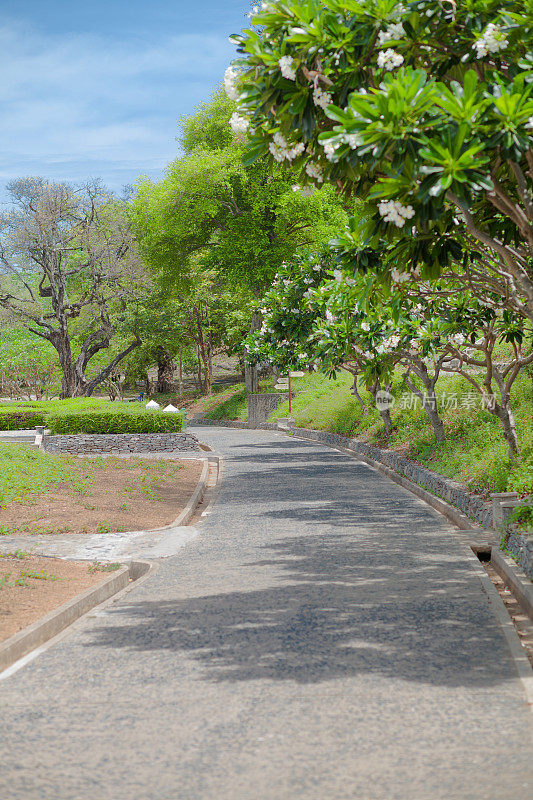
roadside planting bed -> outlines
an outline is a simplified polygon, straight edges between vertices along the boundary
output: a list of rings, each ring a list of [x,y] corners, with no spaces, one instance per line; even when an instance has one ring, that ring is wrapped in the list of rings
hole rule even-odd
[[[137,458],[60,456],[46,454],[20,446],[4,445],[0,450],[0,535],[58,534],[62,533],[85,534],[116,532],[157,528],[172,523],[187,503],[197,484],[202,468],[202,460],[162,460]]]
[[[111,572],[119,568],[119,564],[102,565],[98,563],[74,562],[58,559],[34,556],[29,551],[19,550],[0,556],[0,643],[69,600],[107,578]]]

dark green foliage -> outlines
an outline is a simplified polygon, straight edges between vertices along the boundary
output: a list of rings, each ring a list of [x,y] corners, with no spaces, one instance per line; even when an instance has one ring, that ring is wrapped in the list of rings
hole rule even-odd
[[[166,414],[162,412],[140,411],[131,411],[120,408],[116,411],[96,410],[78,413],[70,412],[58,412],[48,415],[46,422],[52,434],[76,434],[80,433],[95,434],[153,433],[180,432],[183,427],[183,414]]]
[[[18,430],[31,429],[39,425],[44,425],[45,415],[43,411],[35,410],[29,410],[9,408],[9,410],[0,410],[0,430],[6,431],[13,430]]]

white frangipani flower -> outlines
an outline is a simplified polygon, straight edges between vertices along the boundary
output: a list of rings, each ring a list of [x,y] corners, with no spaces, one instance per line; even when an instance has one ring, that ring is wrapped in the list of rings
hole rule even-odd
[[[324,179],[323,174],[321,167],[317,164],[309,161],[306,165],[305,170],[308,176],[316,180],[317,182],[322,183]]]
[[[398,228],[403,228],[407,219],[411,219],[415,213],[414,209],[411,205],[407,206],[403,206],[399,201],[381,201],[378,206],[379,214],[383,217],[385,222],[393,222]]]
[[[391,278],[392,282],[397,284],[408,281],[411,277],[410,273],[406,272],[401,272],[394,267],[391,271]]]
[[[390,71],[400,66],[404,61],[404,57],[391,48],[380,52],[377,59],[377,67]]]
[[[313,93],[313,101],[315,105],[325,109],[332,103],[332,95],[322,90],[319,86],[315,86]]]
[[[292,66],[294,59],[290,56],[282,56],[278,62],[282,76],[291,81],[296,81],[296,72]]]
[[[389,25],[385,31],[380,31],[378,35],[379,44],[382,45],[391,40],[399,40],[405,35],[405,31],[401,22],[399,23],[393,23]]]
[[[239,73],[234,67],[230,66],[226,70],[224,76],[224,85],[227,96],[232,100],[236,102],[239,98],[239,92],[237,86],[237,80]]]
[[[233,131],[238,135],[243,135],[248,129],[251,121],[247,118],[237,113],[239,112],[234,112],[230,118],[229,123]]]
[[[489,23],[485,29],[482,35],[471,47],[476,50],[476,58],[482,58],[489,54],[500,52],[508,46],[509,42],[504,33],[499,26],[493,23]]]
[[[280,132],[276,132],[273,137],[273,141],[269,145],[269,150],[276,161],[281,162],[285,160],[291,161],[305,151],[305,145],[302,143],[297,143],[291,147]]]
[[[329,141],[326,141],[323,146],[326,158],[331,161],[335,156],[335,152],[337,148],[337,145],[335,145]]]

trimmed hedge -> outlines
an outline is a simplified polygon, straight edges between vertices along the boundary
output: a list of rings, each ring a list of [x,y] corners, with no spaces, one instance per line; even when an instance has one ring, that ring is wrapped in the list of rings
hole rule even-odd
[[[44,411],[38,410],[33,410],[13,409],[5,410],[0,408],[0,430],[6,431],[13,430],[33,429],[37,426],[45,424],[45,415]]]
[[[71,412],[49,414],[46,418],[46,424],[52,434],[76,434],[80,433],[93,434],[153,433],[167,433],[178,432],[182,430],[184,421],[182,413],[169,414],[146,411],[139,412],[121,409],[116,411],[94,410],[77,413]]]

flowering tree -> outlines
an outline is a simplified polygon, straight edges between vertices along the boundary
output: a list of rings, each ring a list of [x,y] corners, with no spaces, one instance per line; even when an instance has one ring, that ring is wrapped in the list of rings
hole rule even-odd
[[[464,3],[430,0],[399,3],[394,0],[292,0],[262,3],[252,21],[258,27],[233,37],[241,56],[225,79],[238,104],[241,129],[249,132],[248,162],[268,153],[274,161],[287,163],[308,182],[318,186],[329,180],[341,190],[369,199],[373,209],[367,233],[369,245],[388,244],[387,266],[402,273],[421,269],[423,277],[437,276],[453,264],[471,268],[478,283],[490,277],[512,301],[514,309],[533,320],[533,154],[531,133],[533,128],[533,5],[531,0],[470,0]]]
[[[330,374],[341,368],[354,375],[356,388],[358,379],[363,380],[381,415],[387,436],[392,426],[387,399],[395,369],[401,368],[405,383],[420,400],[439,442],[445,439],[445,431],[436,396],[437,382],[444,372],[463,376],[479,394],[483,407],[498,418],[512,457],[519,452],[511,399],[512,385],[522,370],[533,362],[530,330],[524,332],[521,316],[507,311],[497,311],[490,305],[457,292],[457,288],[449,284],[444,298],[426,298],[423,282],[400,283],[392,294],[371,274],[348,278],[336,267],[330,253],[327,258],[300,262],[285,268],[266,297],[262,329],[248,341],[251,357],[268,360],[286,370],[296,365],[302,368],[320,368]],[[412,296],[417,286],[422,291],[415,300]]]

